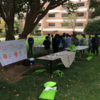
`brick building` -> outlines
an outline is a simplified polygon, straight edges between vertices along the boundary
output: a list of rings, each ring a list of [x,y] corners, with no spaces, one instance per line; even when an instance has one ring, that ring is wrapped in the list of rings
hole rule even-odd
[[[59,6],[54,9],[49,11],[44,18],[40,21],[38,25],[40,26],[41,35],[48,34],[48,33],[53,34],[57,33],[59,34],[63,34],[64,32],[67,33],[72,34],[73,30],[74,29],[64,27],[62,24],[63,20],[63,16],[66,12],[66,11],[62,9],[62,5]],[[89,0],[80,0],[82,1],[76,0],[71,0],[72,2],[78,4],[79,6],[78,10],[77,11],[78,18],[77,18],[76,22],[77,26],[75,28],[75,32],[78,34],[82,34],[85,27],[88,22],[89,17],[88,6],[89,8],[88,3],[87,1]],[[67,17],[67,14],[66,15]]]

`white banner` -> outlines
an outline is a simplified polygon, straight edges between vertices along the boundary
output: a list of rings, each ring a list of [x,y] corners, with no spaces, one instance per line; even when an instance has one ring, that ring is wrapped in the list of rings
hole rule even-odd
[[[14,40],[2,42],[0,42],[0,61],[2,65],[3,66],[16,62],[20,61],[24,59],[27,59],[27,57],[26,44],[25,39],[22,39],[18,40]]]

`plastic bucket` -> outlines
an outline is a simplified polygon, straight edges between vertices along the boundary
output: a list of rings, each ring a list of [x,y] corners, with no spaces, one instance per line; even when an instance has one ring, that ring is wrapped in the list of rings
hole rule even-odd
[[[35,65],[34,64],[34,58],[30,58],[29,61],[30,59],[30,65]],[[31,64],[31,63],[32,63],[33,64]]]

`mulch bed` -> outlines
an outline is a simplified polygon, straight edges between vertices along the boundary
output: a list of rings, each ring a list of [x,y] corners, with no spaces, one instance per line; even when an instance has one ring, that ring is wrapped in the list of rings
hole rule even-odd
[[[31,67],[30,66],[26,67],[21,64],[19,64],[19,65],[15,63],[16,64],[11,64],[4,67],[3,68],[0,63],[0,78],[1,81],[5,81],[15,83],[25,77],[29,77],[27,76],[22,76],[22,74],[26,72],[30,69],[31,69]],[[41,64],[37,64],[33,65],[32,69],[33,68],[40,67],[45,67]]]

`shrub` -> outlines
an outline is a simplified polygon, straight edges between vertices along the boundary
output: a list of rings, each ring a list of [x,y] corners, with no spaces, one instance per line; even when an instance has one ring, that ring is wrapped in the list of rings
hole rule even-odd
[[[87,24],[84,30],[84,33],[89,34],[93,34],[97,33],[100,34],[100,19],[98,20],[97,20],[87,23]]]

